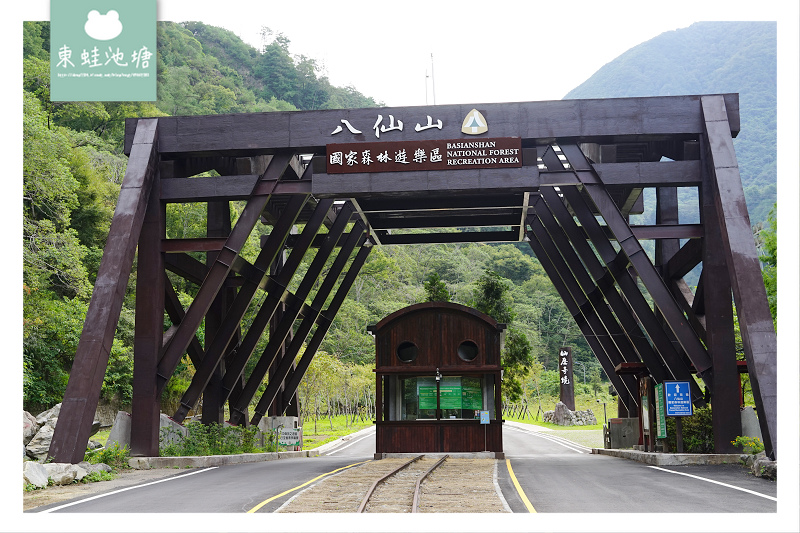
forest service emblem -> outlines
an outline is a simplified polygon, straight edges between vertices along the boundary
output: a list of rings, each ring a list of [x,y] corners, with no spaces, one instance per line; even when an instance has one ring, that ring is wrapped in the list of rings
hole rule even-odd
[[[478,110],[472,109],[467,115],[463,121],[461,131],[466,134],[471,135],[476,135],[484,133],[488,131],[488,126],[485,118]]]

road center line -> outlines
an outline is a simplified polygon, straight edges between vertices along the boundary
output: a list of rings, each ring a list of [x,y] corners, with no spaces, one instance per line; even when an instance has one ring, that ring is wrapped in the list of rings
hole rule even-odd
[[[716,484],[737,490],[744,492],[767,499],[777,502],[777,498],[760,493],[747,489],[728,484],[710,479],[686,473],[671,470],[654,466],[648,466],[651,468],[666,472],[685,476],[708,482]]]
[[[522,501],[530,513],[537,513],[521,487],[515,475],[511,466],[510,459],[506,459],[507,468],[511,479],[513,484],[517,490],[520,497]]]
[[[322,478],[343,470],[369,462],[369,460],[349,465],[318,476],[302,484],[287,490],[260,503],[258,505],[247,511],[248,514],[254,513],[268,503],[310,484]]]
[[[148,486],[185,477],[214,469],[219,467],[214,466],[203,469],[154,481],[138,485],[123,488],[113,491],[86,498],[41,511],[41,513],[49,513],[86,502],[126,491]]]

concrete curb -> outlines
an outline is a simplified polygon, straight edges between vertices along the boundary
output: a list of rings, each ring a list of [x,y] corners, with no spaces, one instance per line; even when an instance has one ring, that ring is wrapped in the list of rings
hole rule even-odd
[[[293,451],[229,455],[203,456],[159,457],[134,457],[129,459],[128,463],[131,468],[141,470],[157,468],[173,468],[206,467],[258,462],[305,457],[314,457],[319,455],[318,450],[305,450],[301,451]]]
[[[606,455],[633,460],[639,462],[655,466],[705,465],[734,464],[743,464],[747,458],[747,454],[678,454],[647,452],[625,449],[606,449],[592,448],[592,454]]]

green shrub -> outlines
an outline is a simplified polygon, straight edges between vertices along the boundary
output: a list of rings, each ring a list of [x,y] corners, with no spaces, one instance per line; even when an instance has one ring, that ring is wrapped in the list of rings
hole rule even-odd
[[[188,432],[184,437],[178,430],[171,428],[162,428],[160,438],[160,456],[188,456],[227,455],[245,453],[252,453],[262,451],[274,451],[274,437],[270,435],[266,437],[267,444],[263,450],[256,446],[256,438],[258,430],[256,426],[247,427],[222,425],[215,423],[204,425],[200,423],[192,422],[185,425]]]
[[[85,461],[94,464],[102,463],[106,464],[116,471],[123,469],[130,469],[128,462],[130,458],[130,451],[126,445],[120,448],[117,442],[111,447],[107,447],[85,453]]]
[[[683,417],[682,424],[683,449],[684,453],[706,454],[710,453],[714,453],[714,442],[712,424],[712,413],[710,405],[710,407],[696,408],[693,415],[688,417]],[[667,421],[668,442],[671,450],[677,450],[675,427],[675,418],[668,418]]]
[[[88,483],[102,481],[109,481],[115,479],[116,476],[113,473],[104,471],[96,471],[90,473],[83,477],[80,481],[82,483]]]
[[[764,445],[760,439],[756,437],[741,436],[737,436],[735,440],[731,441],[731,443],[737,446],[741,446],[744,453],[755,455],[765,450]]]

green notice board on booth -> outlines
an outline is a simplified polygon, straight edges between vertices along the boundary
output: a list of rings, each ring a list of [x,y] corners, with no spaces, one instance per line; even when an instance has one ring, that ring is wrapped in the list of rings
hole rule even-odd
[[[481,410],[483,406],[480,378],[467,378],[448,376],[442,377],[439,387],[439,408],[444,409],[456,409]],[[419,402],[419,409],[436,409],[437,405],[436,398],[436,383],[434,378],[424,378],[420,377],[417,382]]]
[[[419,401],[419,410],[428,409],[437,409],[437,399],[436,397],[437,393],[436,380],[432,377],[419,377],[417,380],[417,389]]]
[[[461,409],[461,377],[443,377],[440,384],[440,408],[445,410],[452,409]]]

